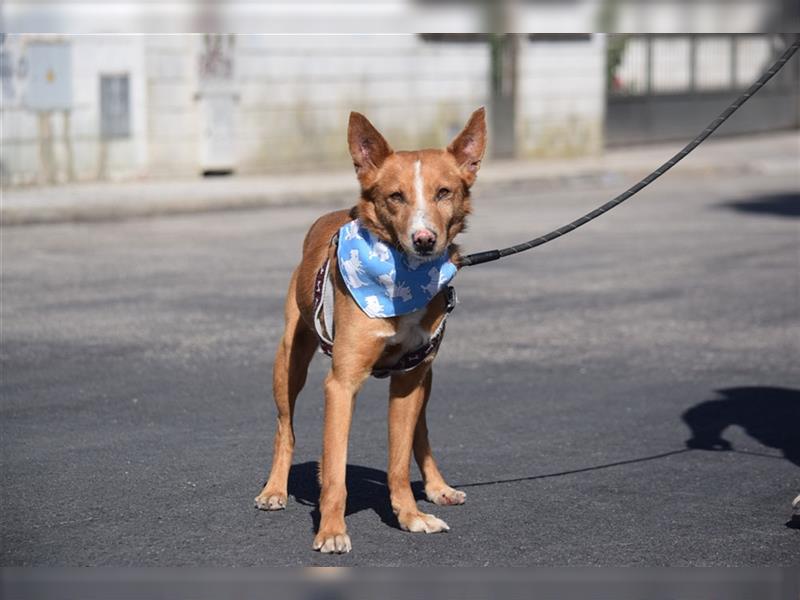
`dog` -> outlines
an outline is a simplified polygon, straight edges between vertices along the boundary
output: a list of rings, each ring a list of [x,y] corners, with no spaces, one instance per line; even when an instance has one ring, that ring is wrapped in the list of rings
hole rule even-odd
[[[446,148],[395,152],[376,128],[359,112],[350,113],[347,138],[361,192],[357,206],[324,215],[313,224],[304,239],[301,263],[292,274],[285,305],[285,330],[277,349],[273,372],[273,392],[278,414],[272,465],[267,483],[255,500],[257,509],[282,510],[287,504],[287,482],[294,446],[293,416],[296,397],[305,384],[308,365],[319,346],[333,357],[324,385],[325,402],[322,458],[320,462],[320,525],[311,547],[324,553],[346,553],[352,549],[345,522],[347,445],[356,394],[369,375],[390,375],[387,485],[391,506],[403,531],[435,533],[450,530],[443,520],[419,510],[409,482],[409,466],[412,450],[423,477],[427,499],[437,505],[461,505],[467,494],[448,486],[432,455],[425,415],[432,387],[432,363],[444,332],[444,322],[455,301],[447,283],[457,271],[459,253],[453,239],[463,230],[471,208],[470,191],[482,162],[487,140],[485,110],[481,107],[472,114],[464,128]],[[327,288],[332,304],[321,318],[320,296]]]

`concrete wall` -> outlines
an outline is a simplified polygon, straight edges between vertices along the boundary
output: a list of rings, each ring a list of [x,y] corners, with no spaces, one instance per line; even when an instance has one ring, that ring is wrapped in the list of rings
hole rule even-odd
[[[147,174],[148,150],[145,132],[147,97],[145,86],[143,46],[137,36],[11,36],[6,37],[4,48],[15,70],[13,77],[14,97],[2,99],[2,165],[4,181],[12,184],[40,182],[50,179],[60,182],[72,179],[129,178]],[[68,42],[72,69],[72,108],[64,111],[58,110],[39,115],[25,108],[25,45],[37,42]],[[99,89],[101,75],[129,73],[131,122],[130,137],[103,142],[100,138]],[[42,152],[51,153],[52,169],[42,169]]]
[[[196,35],[147,35],[142,38],[143,52],[146,58],[145,83],[147,98],[146,134],[148,150],[148,174],[155,177],[168,176],[190,176],[198,173],[199,139],[201,126],[195,94],[198,90],[198,70],[197,66],[201,37]]]
[[[242,170],[314,168],[320,165],[349,165],[346,141],[346,126],[350,110],[362,111],[380,129],[396,149],[444,145],[462,127],[472,110],[488,102],[489,53],[484,43],[429,43],[413,35],[396,36],[243,36],[237,39],[237,80],[240,97],[238,149]]]
[[[561,157],[583,155],[599,152],[603,146],[603,127],[605,104],[605,40],[603,35],[594,35],[587,40],[576,39],[560,40],[529,40],[521,46],[518,71],[517,108],[517,154],[521,157],[557,156]]]
[[[351,109],[365,113],[397,149],[445,145],[459,131],[474,108],[490,103],[490,51],[485,41],[430,41],[416,35],[376,36],[293,36],[242,35],[229,39],[233,70],[230,80],[212,81],[212,88],[235,99],[232,118],[232,164],[239,173],[340,168],[349,165],[346,142],[347,117]],[[66,36],[72,47],[74,105],[70,113],[69,145],[65,143],[62,114],[51,114],[59,182],[68,179],[66,148],[71,147],[75,179],[194,176],[203,170],[203,146],[214,126],[198,92],[210,88],[199,62],[207,42],[202,35]],[[571,155],[594,152],[600,149],[604,100],[604,41],[601,35],[585,41],[524,41],[520,49],[518,92],[517,147],[520,156]],[[6,183],[30,183],[41,179],[40,137],[35,115],[17,103],[3,102],[3,166]],[[99,78],[103,73],[129,73],[131,89],[131,136],[102,143],[99,136]],[[27,38],[10,36],[4,46],[21,52]]]

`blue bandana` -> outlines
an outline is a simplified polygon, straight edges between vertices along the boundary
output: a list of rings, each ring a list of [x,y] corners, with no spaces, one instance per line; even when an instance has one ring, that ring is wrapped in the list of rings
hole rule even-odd
[[[371,318],[391,317],[405,314],[421,309],[452,280],[458,269],[450,260],[448,251],[439,257],[426,262],[411,258],[394,248],[375,238],[357,219],[344,225],[339,232],[337,256],[340,273],[352,297],[363,311]]]

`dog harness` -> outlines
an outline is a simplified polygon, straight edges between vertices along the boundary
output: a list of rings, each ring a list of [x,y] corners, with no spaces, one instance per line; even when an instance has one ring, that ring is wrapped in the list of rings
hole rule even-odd
[[[449,260],[449,253],[427,262],[413,260],[374,237],[357,219],[344,225],[330,241],[336,248],[339,271],[351,296],[364,313],[373,319],[400,316],[422,309],[441,291],[445,292],[446,308],[443,318],[426,344],[405,354],[390,368],[373,370],[373,376],[385,377],[394,372],[408,371],[416,367],[439,348],[444,332],[447,317],[456,305],[455,290],[448,284],[456,274],[458,268]],[[332,356],[334,335],[333,326],[334,291],[329,258],[316,274],[314,290],[314,323],[321,349],[327,356]]]

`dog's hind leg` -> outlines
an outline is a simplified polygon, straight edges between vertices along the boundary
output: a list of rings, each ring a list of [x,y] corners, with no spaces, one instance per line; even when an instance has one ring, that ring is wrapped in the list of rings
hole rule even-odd
[[[292,278],[285,309],[286,324],[284,334],[278,346],[273,369],[273,394],[277,409],[277,427],[275,436],[272,467],[267,484],[255,499],[255,507],[265,510],[277,510],[285,508],[287,500],[287,484],[294,446],[293,418],[296,398],[305,384],[308,367],[318,345],[317,335],[306,324],[301,317],[295,298],[296,273]]]
[[[424,398],[414,433],[414,455],[424,480],[426,496],[429,501],[439,505],[454,505],[463,504],[466,499],[466,494],[447,485],[433,457],[429,441],[426,419],[426,409],[430,397],[432,385],[432,366],[428,371],[423,383],[424,389]]]
[[[428,379],[427,368],[423,365],[411,371],[392,375],[390,386],[389,417],[389,462],[387,474],[387,480],[392,508],[402,529],[413,532],[435,533],[449,530],[448,524],[433,515],[421,512],[418,508],[410,486],[409,469],[415,429],[425,398],[425,383]]]

